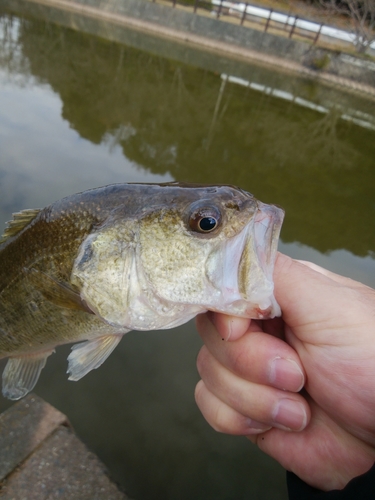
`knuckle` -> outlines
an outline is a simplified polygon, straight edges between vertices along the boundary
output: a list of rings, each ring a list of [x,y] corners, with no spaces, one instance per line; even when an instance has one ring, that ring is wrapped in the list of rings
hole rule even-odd
[[[233,372],[238,374],[242,374],[246,373],[249,369],[251,365],[251,356],[248,350],[246,349],[238,349],[238,351],[234,352],[233,353],[231,361],[231,368]]]
[[[205,385],[202,379],[197,384],[195,388],[194,394],[195,400],[198,406],[200,406],[201,401],[203,397],[203,394],[205,390]]]
[[[216,432],[225,433],[231,433],[231,429],[228,423],[228,421],[226,417],[226,413],[221,405],[219,405],[216,409],[213,421],[211,425],[214,429]]]
[[[208,350],[204,345],[199,352],[197,358],[196,364],[199,375],[203,378],[204,373],[208,370],[207,369],[209,363],[209,359],[210,355]]]

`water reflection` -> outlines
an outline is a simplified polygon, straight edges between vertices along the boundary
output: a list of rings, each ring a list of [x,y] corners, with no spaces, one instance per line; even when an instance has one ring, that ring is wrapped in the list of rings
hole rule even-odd
[[[43,206],[73,192],[114,182],[157,182],[171,180],[238,184],[264,201],[278,203],[287,210],[280,248],[294,257],[307,258],[375,286],[375,234],[373,230],[375,215],[375,131],[354,119],[373,124],[374,104],[326,89],[304,80],[292,79],[248,65],[237,65],[213,58],[206,59],[205,69],[77,32],[46,22],[3,14],[0,21],[0,225],[20,208]],[[189,324],[173,332],[128,334],[106,364],[76,384],[65,381],[67,349],[63,349],[48,363],[36,391],[67,414],[78,432],[107,463],[118,481],[127,486],[130,495],[136,498],[237,498],[285,498],[284,472],[243,440],[215,435],[205,424],[193,402],[193,388],[197,378],[194,359],[201,343]]]
[[[94,144],[108,144],[111,151],[117,144],[123,151],[124,163],[138,165],[154,174],[167,175],[176,179],[200,182],[218,182],[239,184],[261,198],[281,204],[288,212],[282,236],[285,241],[297,241],[323,252],[344,247],[356,255],[367,255],[374,242],[374,236],[367,229],[370,220],[374,220],[375,210],[373,203],[375,184],[375,135],[373,130],[347,120],[348,110],[336,104],[322,114],[323,106],[318,102],[315,109],[303,108],[298,101],[281,99],[275,92],[262,94],[251,86],[245,87],[209,71],[204,71],[113,43],[109,43],[49,24],[22,21],[19,26],[18,44],[29,63],[29,71],[38,82],[47,83],[60,98],[62,104],[61,115],[67,122],[63,130],[35,132],[35,141],[52,144],[50,136],[53,132],[61,148],[65,135],[75,129],[79,135],[73,140],[77,147],[83,147],[82,138]],[[64,168],[77,170],[77,154],[86,157],[87,171],[96,171],[87,151],[71,151],[71,157],[64,155]],[[374,105],[370,103],[367,107],[368,124],[375,119]],[[112,167],[103,160],[102,169]],[[39,116],[48,102],[38,111]],[[50,151],[56,151],[54,143]],[[26,64],[20,62],[20,69]]]
[[[7,82],[1,86],[0,99],[1,118],[0,123],[0,147],[2,152],[0,176],[1,188],[1,204],[0,209],[5,216],[21,207],[34,206],[38,207],[48,204],[64,195],[95,186],[104,185],[109,182],[138,181],[140,177],[138,166],[124,156],[121,149],[116,142],[116,134],[110,131],[104,136],[102,144],[94,144],[90,141],[81,137],[76,131],[71,128],[69,122],[61,119],[62,104],[58,95],[46,84],[38,84],[35,79],[30,79],[27,86],[21,88]],[[155,176],[143,171],[142,179],[156,182],[172,180],[171,176],[167,173]],[[0,81],[4,82],[4,73],[0,71]]]

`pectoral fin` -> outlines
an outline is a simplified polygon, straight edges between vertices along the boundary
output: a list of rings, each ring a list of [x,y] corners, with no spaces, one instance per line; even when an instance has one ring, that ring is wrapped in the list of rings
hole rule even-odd
[[[109,335],[100,337],[96,339],[77,344],[72,347],[72,351],[68,357],[68,364],[69,362],[67,373],[70,373],[69,380],[76,381],[80,379],[93,369],[98,368],[109,356],[121,340],[123,333],[116,335]]]
[[[30,354],[13,358],[9,358],[2,376],[2,392],[5,397],[14,400],[20,399],[33,389],[37,382],[41,372],[46,363],[47,357],[55,351],[51,350],[40,353]]]
[[[47,274],[34,268],[24,270],[27,274],[30,281],[35,288],[49,301],[60,307],[79,310],[82,310],[89,313],[94,314],[81,298],[79,293],[66,283],[58,281]]]

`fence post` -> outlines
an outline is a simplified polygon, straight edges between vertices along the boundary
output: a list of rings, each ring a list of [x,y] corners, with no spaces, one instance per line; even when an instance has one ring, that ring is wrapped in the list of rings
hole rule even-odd
[[[248,2],[245,3],[245,8],[243,13],[241,17],[241,21],[240,23],[242,26],[246,17],[247,8],[248,6]]]
[[[195,0],[194,7],[194,13],[195,13],[197,12],[199,0]]]
[[[217,19],[220,17],[222,8],[222,4],[223,0],[220,0],[220,3],[219,8],[217,12]]]
[[[297,21],[298,21],[298,16],[296,16],[293,25],[289,34],[289,38],[291,38],[295,30]]]
[[[317,32],[315,37],[313,41],[313,45],[315,45],[317,42],[321,32],[323,25],[324,24],[320,24],[319,30]]]
[[[284,25],[284,31],[288,31],[287,30],[289,27],[289,19],[291,16],[291,9],[290,9],[285,22]]]
[[[269,14],[268,18],[266,22],[265,28],[265,32],[267,32],[271,18],[271,16],[273,12],[273,8],[271,8],[269,12]]]
[[[176,5],[176,0],[172,0],[173,2],[173,9]]]

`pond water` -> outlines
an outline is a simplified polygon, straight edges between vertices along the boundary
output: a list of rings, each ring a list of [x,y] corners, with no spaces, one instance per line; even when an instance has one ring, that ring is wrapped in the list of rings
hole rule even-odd
[[[126,45],[54,24],[49,20],[2,11],[0,22],[0,227],[18,210],[45,206],[59,198],[79,191],[116,182],[163,182],[173,180],[206,183],[228,183],[238,185],[263,201],[279,204],[287,211],[279,249],[296,258],[308,259],[375,287],[375,103],[305,80],[160,40],[124,30],[131,43]],[[77,383],[67,382],[65,371],[69,347],[60,348],[48,361],[35,392],[67,414],[78,434],[109,468],[112,476],[133,499],[286,499],[284,471],[243,438],[217,435],[204,421],[194,403],[193,393],[198,377],[194,364],[201,343],[192,323],[174,330],[154,333],[129,332],[105,364]],[[0,398],[0,411],[12,404]]]

